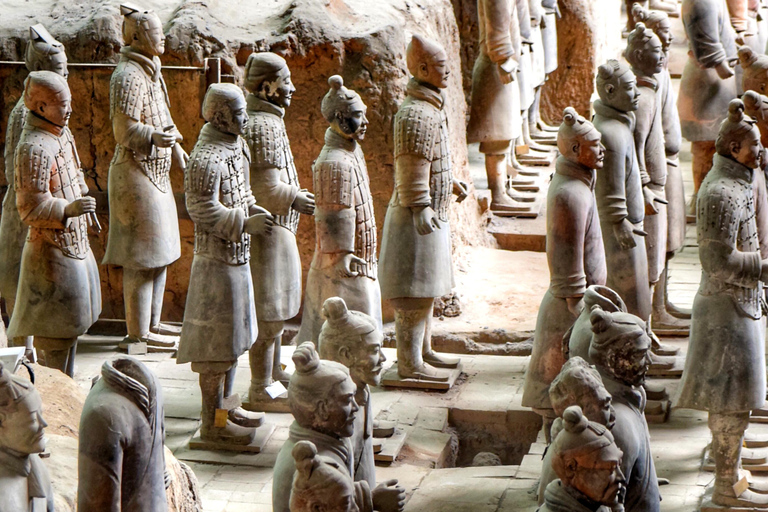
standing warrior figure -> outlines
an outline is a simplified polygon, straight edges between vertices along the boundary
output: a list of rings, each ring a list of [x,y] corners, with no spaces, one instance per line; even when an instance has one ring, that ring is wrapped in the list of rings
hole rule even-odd
[[[27,227],[21,219],[17,210],[14,173],[15,169],[15,150],[26,122],[29,111],[24,104],[23,96],[18,101],[12,110],[8,120],[5,144],[5,174],[8,186],[3,202],[0,220],[0,296],[5,297],[7,313],[12,317],[18,284],[21,262],[22,252],[27,234]],[[56,72],[66,79],[68,74],[66,53],[62,44],[53,38],[43,26],[38,24],[29,28],[29,40],[24,61],[29,72],[44,70]],[[31,337],[10,340],[12,345],[26,346],[28,359],[32,360],[33,341]]]
[[[725,0],[684,0],[682,6],[682,18],[690,47],[688,60],[683,71],[678,102],[678,109],[683,137],[691,142],[692,164],[694,184],[694,194],[691,204],[691,211],[695,210],[695,198],[702,181],[711,167],[720,123],[726,116],[729,101],[738,95],[734,71],[728,62],[737,57],[734,32],[730,22]]]
[[[48,426],[42,416],[42,402],[39,394],[30,381],[15,376],[0,363],[0,490],[0,512],[54,512],[54,495],[48,470],[38,454],[44,453],[47,440],[44,434],[44,428]]]
[[[238,357],[251,348],[257,336],[257,320],[249,266],[251,234],[260,233],[268,236],[272,229],[272,216],[257,205],[248,183],[249,149],[240,135],[248,120],[245,101],[241,90],[233,84],[214,84],[207,90],[203,106],[203,116],[207,122],[202,128],[185,173],[186,206],[195,225],[195,249],[177,363],[192,362],[192,370],[200,374],[199,378],[203,401],[201,437],[204,441],[229,443],[234,446],[250,444],[255,434],[254,428],[263,423],[264,414],[256,415],[237,408],[229,410],[229,419],[223,427],[215,425],[216,410],[223,408],[224,399],[233,395],[234,379]]]
[[[30,74],[25,83],[24,102],[30,112],[15,152],[15,183],[17,207],[21,220],[30,227],[23,252],[15,309],[8,331],[9,338],[34,336],[34,345],[42,354],[44,365],[64,371],[72,377],[74,372],[74,354],[71,350],[78,338],[97,320],[101,310],[101,294],[98,268],[90,247],[87,232],[91,220],[95,218],[96,199],[84,196],[88,193],[72,133],[66,128],[71,112],[71,94],[65,78],[51,71],[38,71]]]
[[[258,324],[258,339],[250,349],[251,383],[249,394],[249,408],[256,411],[265,410],[272,400],[265,390],[274,380],[286,383],[291,376],[283,371],[280,364],[281,341],[284,323],[299,313],[302,292],[301,265],[296,239],[296,234],[300,214],[312,215],[315,207],[314,196],[300,187],[283,118],[295,91],[288,66],[283,58],[273,53],[252,53],[246,63],[245,80],[248,122],[243,135],[249,146],[251,155],[250,182],[256,201],[275,216],[275,228],[271,235],[257,234],[251,240],[251,267]]]
[[[748,424],[751,410],[762,407],[766,397],[765,334],[761,304],[763,282],[768,281],[768,260],[761,258],[758,242],[753,193],[754,170],[758,168],[762,147],[758,130],[753,119],[744,115],[743,101],[735,99],[730,102],[728,118],[722,123],[717,141],[713,168],[702,183],[697,204],[697,234],[702,271],[700,287],[694,300],[689,349],[676,407],[704,410],[709,412],[709,426],[713,436],[712,449],[715,459],[715,480],[712,500],[716,505],[749,508],[768,508],[768,497],[748,490],[737,496],[733,486],[740,480],[739,469],[744,432]]]
[[[607,272],[606,285],[622,297],[630,312],[644,319],[650,319],[651,302],[648,272],[647,254],[644,238],[643,223],[645,215],[643,187],[636,157],[634,134],[635,117],[639,96],[634,75],[626,65],[615,60],[611,60],[599,67],[595,86],[601,99],[594,101],[595,116],[594,125],[601,133],[606,152],[602,171],[597,174],[595,190],[606,256]]]
[[[371,315],[381,330],[381,295],[377,278],[377,258],[376,254],[377,236],[373,205],[366,163],[359,142],[364,138],[368,123],[365,105],[357,93],[344,87],[342,78],[336,74],[329,79],[330,90],[323,99],[321,110],[330,125],[325,134],[325,145],[313,167],[314,189],[317,208],[315,212],[316,240],[315,252],[307,279],[303,317],[298,339],[316,342],[323,324],[323,305],[326,299],[337,296],[342,298],[351,309]]]
[[[395,117],[395,185],[385,218],[379,272],[383,299],[392,301],[395,311],[398,365],[398,372],[401,378],[443,382],[450,376],[431,367],[454,368],[460,363],[458,359],[439,356],[431,349],[431,326],[434,299],[450,293],[453,283],[450,229],[448,218],[451,191],[462,201],[467,195],[466,184],[453,178],[451,172],[450,142],[444,96],[440,90],[447,87],[449,72],[445,50],[436,43],[415,34],[407,50],[407,66],[413,77],[407,85],[407,96]]]
[[[110,80],[110,114],[117,146],[109,168],[108,185],[110,217],[108,241],[103,263],[123,267],[123,293],[128,334],[123,343],[145,342],[157,346],[175,346],[179,329],[160,322],[168,266],[180,257],[180,240],[176,206],[169,176],[172,158],[183,170],[188,157],[179,143],[182,139],[171,118],[166,86],[162,76],[159,56],[164,53],[165,41],[161,22],[154,12],[122,4],[124,46],[120,53],[120,60]]]
[[[556,415],[549,400],[549,388],[565,362],[562,346],[564,335],[573,324],[583,306],[582,298],[588,286],[604,284],[606,279],[605,255],[594,191],[595,171],[602,169],[605,149],[601,143],[601,135],[590,122],[578,115],[571,106],[564,110],[564,120],[558,134],[558,147],[561,154],[556,163],[556,172],[549,187],[547,202],[547,255],[550,271],[550,286],[541,303],[537,320],[532,357],[526,375],[522,404],[533,409],[544,418],[545,435],[549,443],[550,426]]]

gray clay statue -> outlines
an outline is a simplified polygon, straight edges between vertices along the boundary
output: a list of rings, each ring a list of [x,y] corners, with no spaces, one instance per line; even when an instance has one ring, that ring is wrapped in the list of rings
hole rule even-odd
[[[323,303],[330,297],[341,297],[351,309],[370,315],[381,329],[381,294],[377,277],[377,231],[368,173],[363,152],[360,145],[368,127],[367,108],[357,93],[345,87],[341,76],[335,75],[329,79],[330,89],[322,101],[321,112],[330,125],[325,134],[325,144],[313,167],[313,182],[315,194],[315,250],[307,279],[304,307],[298,340],[317,342],[323,323]]]
[[[763,151],[758,130],[753,119],[744,115],[744,106],[741,100],[731,100],[728,117],[722,124],[716,143],[717,152],[712,169],[702,183],[697,204],[697,235],[702,271],[702,280],[694,300],[689,349],[676,406],[707,411],[713,437],[712,450],[715,461],[715,478],[712,502],[720,506],[751,508],[768,508],[768,496],[755,493],[748,489],[741,493],[736,492],[734,485],[740,478],[739,470],[742,444],[751,410],[762,407],[766,399],[765,334],[762,306],[762,283],[768,279],[768,260],[763,259],[759,250],[753,192],[754,174]]]
[[[190,156],[185,175],[186,208],[195,224],[195,249],[177,363],[192,362],[192,370],[198,373],[203,402],[201,440],[231,444],[232,448],[251,443],[264,415],[249,413],[238,407],[230,410],[226,424],[217,425],[215,421],[216,411],[223,408],[224,399],[232,396],[238,357],[250,349],[257,336],[257,328],[254,295],[249,266],[251,235],[259,233],[268,236],[272,229],[272,216],[256,204],[248,180],[250,154],[246,143],[240,136],[248,119],[243,92],[234,84],[214,84],[209,87],[203,103],[203,115],[206,121]]]
[[[561,371],[554,380],[549,390],[550,401],[557,417],[552,425],[551,435],[554,440],[563,428],[563,414],[567,408],[575,405],[581,408],[585,417],[590,421],[605,426],[608,430],[612,429],[615,423],[615,412],[612,405],[612,398],[604,386],[597,370],[580,357],[573,357],[565,362]],[[545,454],[542,466],[542,472],[538,489],[538,499],[540,506],[544,501],[545,490],[549,483],[557,478],[552,466],[552,460],[553,450],[548,449]]]
[[[37,391],[29,381],[15,376],[0,364],[0,490],[0,512],[54,512],[54,495],[48,470],[38,454],[45,452],[46,440],[44,429],[47,425],[42,415],[42,401]]]
[[[296,238],[300,214],[312,215],[315,207],[314,196],[300,187],[283,118],[295,90],[289,69],[284,59],[273,52],[251,53],[245,65],[245,81],[248,122],[243,135],[251,152],[250,179],[253,194],[259,204],[274,215],[275,227],[270,234],[256,234],[251,239],[251,266],[258,326],[258,338],[250,350],[251,379],[248,408],[257,411],[266,410],[272,400],[265,390],[273,381],[281,381],[286,385],[290,376],[280,366],[281,341],[284,323],[298,314],[302,297],[302,272]]]
[[[20,272],[22,253],[27,234],[27,225],[21,220],[16,205],[15,180],[15,151],[29,113],[22,96],[13,108],[8,119],[4,151],[5,171],[8,188],[3,200],[2,211],[0,218],[0,296],[4,297],[8,315],[12,317]],[[25,54],[25,64],[28,71],[48,70],[68,78],[67,58],[63,45],[52,37],[42,25],[36,25],[29,28],[29,40]],[[27,346],[27,357],[32,360],[33,337],[10,339],[11,346]]]
[[[562,348],[563,338],[579,314],[582,306],[581,300],[588,286],[605,284],[606,276],[605,254],[594,191],[595,175],[602,172],[605,149],[601,143],[601,135],[589,121],[578,115],[573,108],[569,107],[564,110],[564,120],[558,133],[558,145],[561,155],[556,162],[556,172],[548,189],[547,206],[547,256],[550,272],[550,285],[539,308],[531,360],[526,373],[522,405],[534,408],[535,412],[543,416],[545,433],[548,439],[551,422],[556,417],[549,400],[549,388],[552,381],[558,374],[565,360]]]
[[[272,501],[274,512],[288,512],[291,487],[296,469],[292,454],[295,446],[302,441],[310,441],[315,445],[319,454],[332,460],[354,480],[356,505],[361,512],[379,511],[384,512],[402,512],[404,503],[404,492],[395,480],[389,480],[372,489],[369,484],[355,468],[356,461],[353,443],[357,423],[356,418],[361,412],[355,400],[358,390],[346,366],[335,361],[321,360],[312,342],[303,342],[292,355],[297,371],[292,375],[288,391],[288,399],[295,421],[291,424],[288,437],[278,455],[273,474]]]
[[[432,349],[431,328],[434,299],[450,293],[453,286],[450,226],[448,216],[451,194],[456,194],[461,202],[467,195],[467,185],[452,176],[448,120],[445,108],[445,95],[440,91],[448,86],[449,68],[445,51],[440,45],[415,34],[406,52],[409,71],[413,76],[407,85],[407,96],[394,119],[395,159],[395,186],[387,211],[383,230],[379,274],[383,299],[390,301],[395,311],[399,377],[406,379],[444,382],[449,379],[448,373],[434,368],[456,368],[460,360],[437,355]]]
[[[177,210],[170,179],[172,159],[183,170],[188,157],[179,143],[183,138],[172,121],[166,85],[162,75],[160,57],[165,51],[165,38],[160,20],[154,12],[129,5],[122,5],[124,46],[110,83],[110,116],[116,141],[115,154],[110,164],[108,183],[110,219],[108,241],[103,263],[122,267],[127,335],[123,344],[146,343],[153,346],[172,347],[177,344],[180,331],[177,327],[161,323],[161,314],[168,266],[180,257],[180,239]]]
[[[311,441],[298,441],[291,452],[295,462],[296,472],[293,479],[290,498],[290,512],[357,512],[361,509],[356,504],[356,490],[351,478],[345,469],[332,459],[319,455],[317,448]]]
[[[728,102],[737,96],[737,87],[733,69],[729,63],[738,56],[733,33],[725,0],[684,0],[682,4],[682,18],[689,44],[688,60],[683,71],[679,90],[678,109],[683,137],[691,142],[692,164],[694,183],[694,194],[698,192],[701,183],[712,165],[712,159],[715,153],[715,141],[721,121],[727,116]],[[695,204],[695,195],[691,205],[691,212]]]
[[[8,330],[9,339],[34,336],[34,345],[40,351],[44,365],[64,371],[71,377],[74,373],[74,347],[79,336],[85,333],[98,318],[101,311],[101,295],[99,271],[88,241],[88,229],[95,221],[96,200],[89,196],[73,136],[67,126],[72,111],[70,91],[65,77],[52,71],[31,72],[25,83],[24,101],[29,113],[15,153],[15,192],[19,217],[30,228],[23,251],[15,308]]]
[[[100,378],[91,389],[84,405],[79,427],[78,486],[78,509],[109,512],[166,512],[167,508],[164,447],[164,413],[162,388],[156,376],[141,362],[131,357],[123,356],[103,363]]]
[[[610,431],[603,425],[590,421],[582,412],[581,408],[576,405],[566,409],[563,414],[563,428],[551,446],[553,468],[558,477],[547,486],[544,493],[544,503],[537,512],[605,512],[621,508],[621,497],[625,479],[621,469],[622,451],[614,441]]]

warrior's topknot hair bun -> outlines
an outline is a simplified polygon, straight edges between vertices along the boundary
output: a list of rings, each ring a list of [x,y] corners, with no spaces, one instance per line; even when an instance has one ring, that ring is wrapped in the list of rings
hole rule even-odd
[[[568,433],[578,434],[584,431],[589,424],[589,420],[583,415],[582,409],[577,405],[567,407],[563,414],[563,420],[564,428]]]
[[[339,75],[333,75],[328,79],[328,83],[332,89],[338,90],[342,88],[344,84],[343,81],[342,77]]]
[[[738,123],[744,120],[744,111],[745,107],[743,102],[739,99],[734,99],[730,101],[728,108],[728,120],[733,123]]]
[[[563,118],[564,123],[569,126],[573,126],[576,122],[578,118],[578,114],[574,108],[569,106],[564,109]]]
[[[312,374],[320,365],[320,359],[313,343],[309,342],[304,342],[295,350],[292,359],[296,367],[296,371],[302,375]]]

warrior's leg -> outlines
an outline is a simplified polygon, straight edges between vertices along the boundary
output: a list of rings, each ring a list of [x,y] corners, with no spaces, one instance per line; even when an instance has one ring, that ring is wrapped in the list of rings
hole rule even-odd
[[[167,267],[162,267],[157,269],[153,282],[153,290],[150,332],[157,334],[175,336],[179,336],[181,332],[180,326],[166,324],[161,322],[161,318],[167,275]]]
[[[123,276],[124,298],[126,313],[126,322],[128,335],[125,342],[132,343],[143,341],[150,345],[169,347],[174,346],[178,341],[178,337],[166,336],[152,333],[150,329],[155,301],[155,280],[158,269],[137,269],[123,268]],[[162,295],[159,302],[162,308]]]
[[[553,409],[544,409],[534,408],[533,411],[542,417],[543,424],[542,428],[543,428],[545,435],[545,440],[547,445],[551,444],[552,440],[551,434],[552,426],[555,420],[558,416]]]
[[[667,300],[668,272],[669,262],[671,258],[671,253],[667,253],[667,257],[665,266],[660,275],[659,280],[655,285],[652,297],[652,323],[654,327],[666,329],[688,329],[690,326],[690,322],[673,316],[667,309]]]
[[[422,357],[424,362],[432,366],[440,368],[457,368],[461,360],[459,358],[443,356],[438,354],[433,350],[431,340],[432,330],[433,314],[434,300],[432,305],[429,309],[429,314],[427,318],[422,346]]]
[[[530,211],[530,206],[509,196],[506,189],[507,181],[507,162],[506,162],[510,141],[499,141],[501,142],[483,143],[480,144],[480,151],[485,155],[485,165],[489,189],[491,193],[491,210],[496,213],[513,212],[523,212]]]
[[[728,506],[743,506],[747,508],[768,508],[768,495],[763,495],[747,490],[737,496],[733,486],[740,480],[739,470],[742,446],[744,434],[749,422],[749,412],[722,414],[710,413],[708,423],[713,436],[712,447],[712,453],[715,460],[715,480],[712,498],[714,504]]]
[[[243,427],[232,422],[229,418],[221,419],[217,426],[216,419],[216,412],[224,407],[224,386],[227,372],[232,368],[233,362],[227,363],[192,363],[192,370],[198,373],[202,397],[201,425],[201,439],[208,441],[226,442],[236,445],[246,445],[252,442],[256,431],[252,428]]]
[[[72,378],[74,375],[74,360],[70,366],[69,362],[71,349],[77,340],[77,337],[69,338],[58,338],[34,337],[34,345],[40,353],[41,357],[41,363],[45,366],[52,368],[58,369]]]
[[[10,347],[19,347],[23,346],[26,348],[25,355],[28,360],[33,363],[37,362],[34,355],[35,353],[33,349],[34,345],[32,336],[26,336],[22,337],[16,337],[9,340]],[[10,319],[12,316],[15,304],[15,298],[5,298],[7,313]]]
[[[245,427],[259,427],[264,422],[265,416],[263,413],[256,413],[247,411],[240,406],[230,409],[228,414],[229,420],[238,425]],[[237,369],[237,361],[235,361],[232,367],[225,373],[224,390],[224,394],[225,400],[233,396],[234,392],[234,382]]]
[[[281,359],[282,336],[283,336],[284,329],[283,329],[284,323],[280,322],[283,326],[281,326],[280,331],[274,338],[273,362],[272,371],[272,380],[282,382],[287,388],[291,375],[282,368]]]
[[[256,341],[251,347],[249,351],[249,358],[251,370],[251,382],[249,392],[249,400],[251,404],[260,399],[268,399],[265,390],[272,382],[276,343],[279,342],[279,337],[283,330],[284,322],[278,322],[258,321],[258,336]]]
[[[694,182],[694,192],[689,209],[689,214],[696,216],[696,199],[698,191],[705,177],[713,165],[713,157],[715,153],[715,145],[714,141],[696,141],[691,143],[693,180]]]
[[[392,300],[395,311],[395,322],[397,345],[397,357],[398,373],[401,378],[412,378],[427,381],[445,382],[449,379],[449,375],[443,371],[437,370],[424,363],[422,356],[422,347],[428,320],[431,315],[434,299],[430,298],[397,298]]]

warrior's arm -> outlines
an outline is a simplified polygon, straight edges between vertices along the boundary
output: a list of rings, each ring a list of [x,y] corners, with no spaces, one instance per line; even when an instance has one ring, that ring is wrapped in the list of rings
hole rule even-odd
[[[66,199],[53,197],[50,191],[50,183],[51,173],[55,165],[55,158],[40,146],[23,144],[18,147],[15,158],[16,167],[15,172],[16,204],[21,219],[28,225],[40,228],[48,228],[61,229],[65,228],[66,217],[65,208],[69,203]]]
[[[397,190],[400,205],[415,208],[423,208],[431,205],[430,186],[430,172],[431,162],[421,155],[412,153],[405,153],[396,157],[395,182],[395,186]]]
[[[628,217],[625,183],[626,179],[626,169],[629,159],[625,152],[606,148],[603,169],[597,173],[596,188],[596,194],[601,218],[612,224],[618,224]]]
[[[223,239],[237,242],[244,231],[245,213],[241,208],[228,208],[219,201],[221,169],[222,162],[215,162],[210,159],[202,162],[193,156],[186,173],[185,182],[185,199],[188,212],[195,225]]]
[[[711,0],[698,0],[686,3],[682,15],[683,20],[689,40],[691,50],[696,60],[706,68],[712,68],[724,61],[727,57],[726,52],[719,38],[720,29],[716,5]]]
[[[360,512],[374,512],[372,493],[367,481],[354,481],[355,495],[355,500]]]
[[[748,9],[748,0],[728,0],[726,1],[730,17],[730,22],[735,31],[738,33],[746,32],[749,28]]]
[[[99,411],[91,410],[80,424],[80,439],[78,463],[79,480],[78,499],[78,511],[121,512],[121,486],[123,459],[123,441],[120,430],[127,425],[117,425],[112,418],[116,411],[109,410]]]
[[[316,208],[315,213],[316,235],[320,252],[328,254],[339,253],[353,253],[355,248],[356,214],[354,209],[352,184],[349,178],[351,172],[339,162],[330,161],[316,162],[313,172],[313,176]]]
[[[265,208],[274,215],[287,215],[290,211],[292,205],[300,190],[297,186],[286,183],[281,180],[281,171],[276,167],[267,165],[259,166],[251,165],[250,183],[252,188],[252,192],[259,205]]]
[[[552,213],[547,216],[558,221],[547,227],[551,232],[551,238],[552,244],[547,246],[547,256],[551,272],[551,281],[550,288],[554,296],[560,298],[575,298],[583,296],[587,288],[586,272],[584,266],[584,252],[587,224],[587,213],[592,206],[591,195],[588,202],[574,193],[562,193],[555,197],[552,207]]]
[[[500,64],[504,62],[516,54],[512,42],[510,30],[511,24],[511,19],[510,4],[507,2],[501,2],[493,0],[481,0],[485,14],[484,18],[486,39],[485,44],[487,53],[492,62]]]
[[[641,180],[643,187],[652,181],[646,166],[646,147],[647,139],[653,126],[653,113],[650,108],[644,108],[645,99],[641,94],[640,103],[640,107],[636,113],[636,121],[635,128],[633,133],[637,157],[637,161],[640,173]]]

